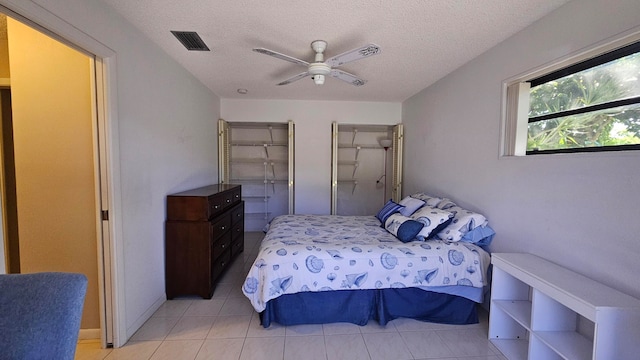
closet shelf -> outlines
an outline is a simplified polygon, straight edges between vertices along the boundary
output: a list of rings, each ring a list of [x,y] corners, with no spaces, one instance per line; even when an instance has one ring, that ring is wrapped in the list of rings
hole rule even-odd
[[[272,196],[266,195],[245,195],[244,197],[243,195],[243,200],[247,201],[258,200],[262,200],[266,198],[270,198]]]
[[[229,180],[232,182],[230,183],[243,182],[268,183],[268,184],[275,183],[286,183],[289,181],[285,179],[278,179],[250,178],[234,178]]]
[[[266,126],[264,122],[235,122],[232,127],[235,129],[250,129],[265,130],[269,130],[269,128],[275,129],[286,130],[288,126],[286,123],[271,123]]]
[[[284,141],[265,142],[257,141],[253,141],[249,140],[245,141],[241,141],[235,140],[230,143],[231,146],[256,146],[263,147],[278,146],[282,146],[287,147],[288,143]]]
[[[244,158],[236,158],[229,161],[233,164],[263,164],[266,162],[268,165],[272,163],[277,164],[287,164],[287,160],[283,159],[268,159],[256,158],[252,159]]]
[[[364,149],[382,149],[384,148],[377,144],[338,144],[338,148],[352,148],[359,149],[357,148]]]
[[[354,130],[357,132],[369,132],[367,133],[375,132],[379,132],[385,134],[389,132],[389,125],[349,125],[339,124],[339,132],[353,132]]]
[[[359,161],[338,161],[338,165],[341,166],[359,166]]]

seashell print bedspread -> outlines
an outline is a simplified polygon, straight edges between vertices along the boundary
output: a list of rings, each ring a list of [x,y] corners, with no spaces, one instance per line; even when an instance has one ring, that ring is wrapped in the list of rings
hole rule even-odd
[[[370,289],[416,287],[427,289],[431,286],[448,286],[455,285],[481,288],[487,284],[486,275],[490,260],[489,254],[477,246],[468,243],[434,240],[403,243],[380,226],[380,222],[373,216],[303,215],[281,215],[273,220],[243,285],[242,291],[250,300],[256,311],[263,312],[266,302],[281,295],[309,291],[328,291],[350,289]]]

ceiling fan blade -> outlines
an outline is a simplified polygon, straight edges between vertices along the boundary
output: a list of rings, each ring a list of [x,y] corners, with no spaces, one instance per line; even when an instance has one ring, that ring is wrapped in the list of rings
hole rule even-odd
[[[330,73],[331,76],[351,84],[355,86],[360,86],[364,85],[367,81],[345,71],[337,69],[332,69]]]
[[[358,60],[375,55],[379,54],[381,51],[380,47],[374,44],[370,44],[354,49],[338,55],[328,59],[325,63],[332,67],[339,66],[346,63]]]
[[[286,85],[298,80],[299,80],[310,75],[312,75],[308,72],[303,72],[281,82],[276,85]]]
[[[299,59],[283,54],[270,50],[263,48],[254,48],[253,51],[263,54],[267,55],[283,60],[296,64],[298,64],[303,66],[307,66],[310,64],[307,62]]]

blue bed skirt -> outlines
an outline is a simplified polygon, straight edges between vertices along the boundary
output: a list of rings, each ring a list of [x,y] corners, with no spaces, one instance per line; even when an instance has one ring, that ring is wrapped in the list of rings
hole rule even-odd
[[[371,319],[377,320],[379,324],[385,325],[390,321],[397,318],[411,318],[423,321],[448,324],[471,324],[478,323],[478,319],[475,302],[466,298],[447,294],[432,292],[414,288],[395,289],[347,290],[320,292],[305,292],[294,294],[286,294],[271,300],[267,304],[266,308],[260,315],[261,323],[266,329],[273,321],[282,325],[317,324],[340,322],[346,322],[364,326]]]

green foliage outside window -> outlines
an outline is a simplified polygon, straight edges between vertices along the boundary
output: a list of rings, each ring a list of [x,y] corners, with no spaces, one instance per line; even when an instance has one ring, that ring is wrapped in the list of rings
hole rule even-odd
[[[530,91],[530,105],[529,118],[577,109],[622,99],[640,97],[640,52],[576,73],[533,87]],[[579,114],[557,117],[528,124],[528,133],[527,150],[545,150],[640,144],[640,103],[635,103],[627,105],[607,108]]]

